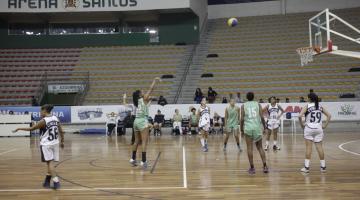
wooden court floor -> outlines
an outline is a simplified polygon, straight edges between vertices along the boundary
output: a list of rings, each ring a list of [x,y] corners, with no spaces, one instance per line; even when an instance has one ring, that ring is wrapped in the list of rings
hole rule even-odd
[[[166,135],[156,138],[152,137],[149,146],[148,158],[152,167],[147,171],[131,167],[128,163],[130,152],[129,145],[131,136],[121,137],[113,136],[109,138],[100,135],[90,136],[66,134],[66,147],[61,152],[61,161],[57,166],[57,171],[61,179],[62,189],[55,191],[41,188],[45,170],[45,165],[40,162],[40,156],[38,138],[0,138],[0,199],[8,200],[15,199],[49,199],[53,200],[68,199],[129,199],[133,200],[142,199],[209,199],[360,199],[360,133],[346,133],[342,134],[327,134],[325,140],[325,151],[328,170],[327,174],[321,174],[319,170],[319,160],[315,152],[313,155],[310,174],[304,175],[298,171],[303,166],[304,152],[304,142],[301,135],[293,136],[285,134],[282,148],[279,152],[270,151],[266,153],[270,170],[269,174],[262,174],[259,155],[255,151],[255,160],[257,171],[255,175],[247,175],[248,163],[246,152],[238,153],[233,138],[229,140],[227,153],[222,152],[222,135],[214,135],[209,138],[209,153],[201,152],[197,136],[172,136]]]

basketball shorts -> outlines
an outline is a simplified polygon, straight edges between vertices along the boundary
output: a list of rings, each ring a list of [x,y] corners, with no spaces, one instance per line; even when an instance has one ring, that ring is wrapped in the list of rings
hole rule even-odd
[[[226,133],[230,133],[237,134],[239,133],[239,126],[237,125],[235,126],[227,126],[226,129]]]
[[[134,120],[133,129],[134,127],[134,131],[140,131],[144,130],[144,129],[149,127],[148,120],[146,119],[141,118],[137,118]]]
[[[210,128],[210,123],[205,123],[207,124],[202,124],[202,126],[199,126],[199,129],[205,131],[205,132],[209,132]],[[198,133],[201,134],[201,133],[202,132]]]
[[[42,162],[54,161],[57,162],[59,161],[59,144],[54,144],[56,145],[42,145],[40,146],[41,158]]]
[[[276,129],[280,127],[280,121],[278,120],[267,120],[266,127],[267,125],[267,129],[272,130]]]
[[[321,127],[315,128],[311,128],[307,126],[305,126],[304,131],[304,138],[307,140],[313,141],[313,142],[317,143],[322,141],[323,140],[324,132],[323,134],[323,129]]]
[[[262,130],[260,129],[245,129],[244,132],[246,136],[251,138],[254,142],[256,142],[262,139]]]

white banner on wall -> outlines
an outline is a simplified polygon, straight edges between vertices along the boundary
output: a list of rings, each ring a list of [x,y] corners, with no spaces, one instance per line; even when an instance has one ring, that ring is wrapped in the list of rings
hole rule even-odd
[[[80,92],[84,90],[84,85],[78,84],[65,84],[67,85],[61,84],[63,85],[48,85],[48,92],[51,93],[76,93]]]
[[[119,117],[123,117],[130,112],[133,112],[133,106],[131,105],[126,106],[120,105],[114,105],[110,106],[72,106],[71,109],[71,122],[74,123],[105,123],[107,120],[107,115],[113,112],[119,116]]]
[[[72,123],[105,123],[107,119],[106,114],[113,112],[120,115],[125,115],[125,113],[130,112],[134,115],[134,110],[132,105],[127,106],[117,105],[111,105],[107,106],[75,106],[71,107],[71,119]],[[332,121],[355,121],[360,120],[360,102],[325,102],[319,104],[328,110],[332,116]],[[153,119],[158,110],[159,110],[165,115],[165,119],[171,119],[175,113],[175,109],[179,109],[181,115],[185,117],[190,115],[190,108],[194,107],[194,108],[198,109],[200,105],[198,104],[169,104],[165,106],[155,105],[151,105],[149,109],[149,114]],[[293,117],[297,117],[305,103],[281,103],[282,108],[284,109],[286,113],[291,112]],[[224,112],[228,104],[209,104],[212,117],[216,111],[221,117],[224,117]],[[267,105],[266,103],[262,104],[263,107]],[[241,103],[236,105],[241,106]]]
[[[0,12],[70,12],[78,12],[101,11],[125,11],[148,10],[169,9],[190,8],[190,0],[0,0]]]

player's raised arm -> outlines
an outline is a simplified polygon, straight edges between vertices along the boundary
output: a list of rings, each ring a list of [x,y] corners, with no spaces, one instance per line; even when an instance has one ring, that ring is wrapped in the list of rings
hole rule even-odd
[[[127,105],[127,101],[125,100],[127,100],[127,96],[125,92],[123,95],[123,105]]]
[[[12,132],[15,133],[20,130],[23,131],[32,131],[43,128],[46,126],[45,120],[42,120],[40,121],[31,127],[27,128],[17,128],[17,129]]]
[[[149,102],[151,93],[152,93],[157,82],[161,82],[161,79],[158,77],[154,78],[154,79],[149,89],[145,95],[144,96],[144,100],[147,102]]]

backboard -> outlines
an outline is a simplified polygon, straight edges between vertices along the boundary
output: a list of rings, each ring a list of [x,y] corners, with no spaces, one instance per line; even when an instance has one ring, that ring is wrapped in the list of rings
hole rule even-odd
[[[325,53],[329,53],[337,55],[352,57],[356,58],[360,58],[360,30],[336,15],[330,12],[329,9],[326,9],[309,19],[309,47],[300,48],[297,50],[300,57],[301,55],[302,65],[306,65],[307,63],[312,61],[312,56],[319,55]],[[332,38],[336,37],[338,39],[336,41],[346,40],[359,45],[358,51],[347,51],[346,49],[342,49],[334,44]],[[303,51],[298,51],[300,49]]]

